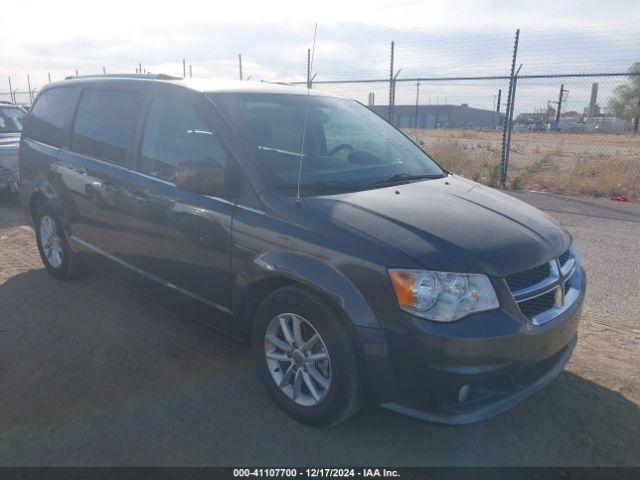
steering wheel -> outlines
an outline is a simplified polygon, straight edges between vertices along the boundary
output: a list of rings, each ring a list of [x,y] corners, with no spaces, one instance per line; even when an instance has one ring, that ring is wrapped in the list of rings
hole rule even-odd
[[[331,149],[328,153],[328,155],[333,156],[340,151],[344,149],[347,149],[352,152],[356,150],[349,144],[341,144]]]

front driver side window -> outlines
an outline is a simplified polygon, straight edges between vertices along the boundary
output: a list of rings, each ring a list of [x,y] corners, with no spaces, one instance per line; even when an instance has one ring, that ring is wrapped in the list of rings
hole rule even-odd
[[[184,101],[173,97],[158,97],[152,102],[147,120],[141,148],[139,169],[143,173],[167,180],[173,180],[176,165],[179,161],[212,159],[218,162],[222,167],[226,167],[226,154],[214,132],[207,126],[194,108]]]

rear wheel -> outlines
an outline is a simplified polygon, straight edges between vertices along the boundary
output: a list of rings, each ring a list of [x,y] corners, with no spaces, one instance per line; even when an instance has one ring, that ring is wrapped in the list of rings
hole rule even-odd
[[[68,280],[76,278],[86,272],[86,266],[78,261],[73,255],[69,247],[65,236],[60,218],[50,203],[46,202],[39,206],[36,216],[36,238],[39,252],[42,260],[48,272],[56,278]]]
[[[277,290],[269,295],[259,307],[254,320],[253,341],[256,352],[256,361],[263,383],[279,407],[297,420],[309,424],[327,426],[337,424],[355,413],[361,404],[360,383],[357,359],[351,336],[337,314],[326,302],[313,292],[298,286],[288,286]]]

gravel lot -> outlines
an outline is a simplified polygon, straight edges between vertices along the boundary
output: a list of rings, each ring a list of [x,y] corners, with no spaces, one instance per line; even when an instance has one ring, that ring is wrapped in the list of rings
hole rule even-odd
[[[546,211],[573,234],[581,250],[590,279],[577,350],[566,371],[542,391],[504,415],[464,428],[427,424],[371,405],[344,424],[331,429],[315,429],[298,424],[279,411],[250,374],[247,347],[209,330],[154,301],[96,273],[69,284],[48,277],[37,254],[33,232],[24,222],[17,206],[0,205],[0,465],[257,465],[326,465],[330,464],[387,465],[640,465],[640,233],[640,205],[589,199],[564,198],[547,194],[523,193],[516,195]]]

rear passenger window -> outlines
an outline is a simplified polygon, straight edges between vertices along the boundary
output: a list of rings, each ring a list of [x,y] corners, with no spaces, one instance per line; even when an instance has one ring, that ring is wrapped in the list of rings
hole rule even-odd
[[[214,159],[224,167],[226,166],[226,154],[220,144],[216,135],[206,125],[194,108],[183,100],[173,97],[158,97],[152,101],[145,129],[140,155],[140,163],[139,168],[140,172],[168,180],[172,180],[176,164],[181,161],[197,159],[201,160]]]
[[[137,121],[142,106],[142,96],[140,92],[119,90],[96,90],[90,89],[82,93],[78,107],[72,134],[71,149],[75,152],[96,157],[115,164],[122,165],[126,164],[126,155],[133,138]]]
[[[47,90],[39,96],[31,111],[30,117],[25,128],[24,136],[57,147],[63,146],[67,137],[64,128],[69,120],[75,106],[79,89],[78,87],[60,87]]]

